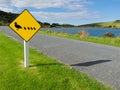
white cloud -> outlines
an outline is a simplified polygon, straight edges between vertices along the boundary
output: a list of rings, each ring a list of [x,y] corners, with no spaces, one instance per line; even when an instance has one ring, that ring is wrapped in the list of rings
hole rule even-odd
[[[0,0],[0,10],[2,10],[8,12],[12,12],[12,8],[9,7],[11,7],[9,3],[10,3],[10,0]]]
[[[34,1],[33,0],[24,0],[24,1],[21,1],[21,0],[12,0],[12,3],[11,4],[14,5],[15,7],[21,8],[21,7],[34,7],[34,8],[39,8],[40,9],[40,8],[50,8],[50,7],[56,7],[57,8],[57,7],[61,7],[64,4],[64,2],[67,2],[63,0],[51,0],[51,1],[50,0],[34,0]],[[64,2],[63,1],[64,1]]]
[[[7,0],[0,0],[0,7],[8,6],[6,5],[8,4],[9,6],[9,2],[11,1]]]
[[[3,8],[7,8],[3,10],[5,10],[12,8],[10,9],[18,8],[28,8],[29,7],[38,9],[49,8],[63,8],[69,10],[85,10],[86,8],[84,5],[91,3],[86,0],[0,0],[0,7]]]
[[[23,0],[25,1],[21,0],[11,0],[11,5],[19,8],[24,7],[32,7],[40,9],[45,8],[52,8],[50,7],[57,8],[61,8],[74,9],[81,10],[79,9],[84,9],[85,7],[84,6],[85,4],[89,4],[91,3],[85,0]]]
[[[49,8],[64,8],[70,10],[86,10],[85,4],[86,5],[93,3],[92,2],[85,0],[0,0],[0,7],[5,8],[10,8],[14,7],[19,8],[28,8],[29,7],[38,9]]]
[[[91,13],[90,13],[86,11],[81,11],[83,12],[57,12],[59,13],[55,12],[57,13],[53,12],[32,12],[32,14],[38,18],[46,19],[53,20],[68,20],[69,19],[76,20],[80,19],[78,20],[83,19],[89,19],[93,18],[93,19],[97,18],[101,18],[100,17],[97,12]]]
[[[13,10],[11,8],[1,7],[0,6],[0,10],[8,12],[12,12]]]
[[[53,20],[61,20],[62,23],[62,20],[67,20],[71,19],[75,20],[82,19],[99,18],[98,14],[93,12],[89,12],[87,7],[86,6],[94,3],[87,0],[0,0],[0,10],[3,10],[8,12],[12,12],[12,11],[16,12],[20,10],[22,7],[22,9],[25,8],[30,8],[28,7],[35,8],[33,9],[37,11],[29,11],[33,13],[35,17],[39,20],[39,18]],[[50,8],[54,8],[58,9],[58,12],[48,11],[50,12],[40,11],[40,10],[44,9],[48,9]],[[61,8],[65,10],[67,11],[65,12],[66,11],[61,11]]]

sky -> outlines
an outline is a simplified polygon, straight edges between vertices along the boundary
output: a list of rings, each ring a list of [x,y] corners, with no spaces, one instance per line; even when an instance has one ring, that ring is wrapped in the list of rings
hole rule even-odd
[[[79,25],[92,23],[101,22],[111,21],[116,20],[120,20],[120,10],[119,12],[120,6],[120,0],[0,0],[0,10],[2,10],[8,12],[17,13],[21,13],[24,9],[28,9],[33,16],[38,20],[42,22],[48,22],[52,24],[52,23],[67,24]]]

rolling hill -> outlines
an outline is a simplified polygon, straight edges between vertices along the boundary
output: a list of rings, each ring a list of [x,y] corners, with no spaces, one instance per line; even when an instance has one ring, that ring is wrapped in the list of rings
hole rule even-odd
[[[15,19],[19,14],[9,13],[11,12],[8,13],[0,10],[0,25],[7,25]]]
[[[9,12],[5,12],[0,10],[0,26],[5,26],[10,24],[19,14]],[[38,22],[41,24],[42,24],[39,20]]]
[[[120,20],[114,20],[116,21],[105,22],[95,23],[82,25],[79,25],[79,27],[88,27],[101,28],[120,28]]]

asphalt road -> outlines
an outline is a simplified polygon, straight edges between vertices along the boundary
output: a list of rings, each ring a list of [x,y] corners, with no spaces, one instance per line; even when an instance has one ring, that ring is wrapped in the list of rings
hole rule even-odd
[[[93,43],[80,41],[68,39],[51,36],[43,35],[36,34],[29,42],[31,47],[37,49],[37,50],[42,52],[68,65],[70,65],[76,69],[82,71],[95,78],[101,82],[105,83],[117,89],[118,90],[120,90],[120,48],[109,46],[104,45],[96,44]],[[2,27],[1,25],[0,30],[9,36],[23,43],[23,40],[15,33],[8,27]]]

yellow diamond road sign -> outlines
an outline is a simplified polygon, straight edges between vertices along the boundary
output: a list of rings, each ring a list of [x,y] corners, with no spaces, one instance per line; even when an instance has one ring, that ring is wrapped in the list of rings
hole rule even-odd
[[[9,25],[10,27],[11,28],[21,37],[26,41],[29,41],[33,36],[40,28],[41,27],[39,23],[37,21],[28,10],[25,9],[14,21],[11,21],[13,22]]]

